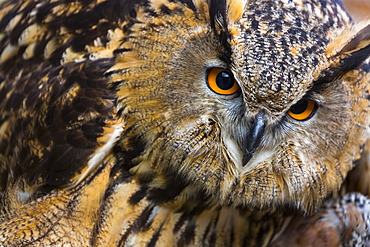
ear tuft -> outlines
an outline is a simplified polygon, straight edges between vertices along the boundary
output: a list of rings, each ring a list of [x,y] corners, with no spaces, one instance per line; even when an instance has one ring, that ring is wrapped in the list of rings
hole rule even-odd
[[[342,55],[351,54],[355,52],[365,48],[370,45],[370,23],[362,29],[345,45],[339,53],[340,54]]]
[[[335,66],[337,71],[341,73],[338,74],[343,74],[360,66],[370,55],[370,19],[369,21],[361,22],[343,30],[341,34],[330,43],[327,48],[326,53],[329,59],[333,59],[338,62]]]

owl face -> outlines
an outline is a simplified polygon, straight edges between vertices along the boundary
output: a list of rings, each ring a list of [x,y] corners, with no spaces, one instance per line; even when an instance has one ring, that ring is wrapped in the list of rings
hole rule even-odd
[[[360,43],[354,38],[359,28],[345,28],[349,20],[339,5],[333,2],[324,6],[310,0],[305,7],[293,1],[235,1],[234,5],[215,6],[195,0],[193,4],[168,3],[155,7],[141,7],[137,13],[139,22],[129,27],[132,34],[122,44],[117,56],[117,63],[109,72],[113,86],[117,87],[119,113],[126,125],[120,141],[125,158],[132,161],[126,168],[141,182],[147,184],[155,199],[165,202],[170,199],[216,203],[233,207],[271,209],[283,205],[309,212],[319,205],[326,196],[337,191],[346,175],[358,157],[367,121],[365,92],[367,86],[361,83],[361,70],[356,69],[360,64],[344,65],[351,46]],[[359,80],[347,79],[358,76]],[[322,16],[328,16],[323,22]],[[154,195],[163,192],[160,197]]]

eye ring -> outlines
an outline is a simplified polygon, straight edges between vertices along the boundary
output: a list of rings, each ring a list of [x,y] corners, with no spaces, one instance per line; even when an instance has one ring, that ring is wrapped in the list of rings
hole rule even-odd
[[[233,75],[230,71],[224,69],[218,68],[212,68],[207,71],[207,84],[210,89],[214,92],[218,94],[225,95],[230,95],[236,93],[239,89],[240,88]]]
[[[288,115],[292,118],[299,121],[305,121],[309,119],[315,114],[317,109],[317,105],[314,101],[306,99],[303,99],[299,101],[294,105],[292,106],[288,112]]]

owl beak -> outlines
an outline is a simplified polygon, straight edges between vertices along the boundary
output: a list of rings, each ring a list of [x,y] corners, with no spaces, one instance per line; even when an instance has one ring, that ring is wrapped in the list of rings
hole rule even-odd
[[[267,120],[266,115],[264,112],[260,111],[256,116],[251,129],[250,135],[246,144],[246,148],[243,157],[243,166],[245,166],[253,156],[254,153],[258,147],[261,141],[265,128]]]

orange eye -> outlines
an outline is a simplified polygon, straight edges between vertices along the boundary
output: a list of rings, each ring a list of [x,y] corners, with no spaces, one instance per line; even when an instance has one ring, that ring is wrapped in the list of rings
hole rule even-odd
[[[312,117],[315,113],[317,108],[317,105],[312,101],[310,100],[304,99],[302,100],[301,100],[296,104],[292,106],[288,112],[289,116],[296,120],[302,121],[307,120]]]
[[[232,73],[226,70],[218,68],[213,68],[209,70],[208,69],[207,82],[207,83],[210,89],[216,93],[219,94],[225,95],[229,95],[233,94],[239,90],[239,86],[233,76]]]

